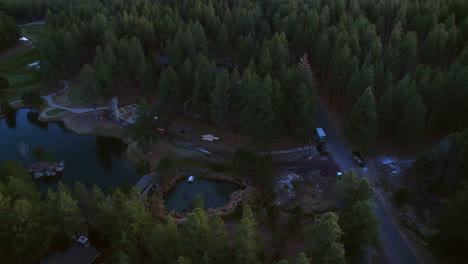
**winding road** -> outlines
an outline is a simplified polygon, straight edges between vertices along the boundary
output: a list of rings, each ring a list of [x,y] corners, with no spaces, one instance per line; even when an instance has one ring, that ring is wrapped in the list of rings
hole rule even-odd
[[[376,212],[378,217],[381,221],[380,228],[380,237],[384,250],[385,262],[393,264],[414,264],[419,262],[401,235],[398,229],[394,224],[391,217],[382,206],[380,200],[376,197]],[[338,166],[342,171],[346,171],[352,168],[356,170],[359,176],[362,177],[362,170],[356,166],[352,159],[348,148],[341,138],[337,130],[331,123],[327,112],[324,106],[319,101],[317,116],[317,127],[322,127],[327,135],[327,147],[329,152],[332,156]]]
[[[64,92],[70,88],[70,86],[69,82],[64,80],[60,80],[59,82],[61,82],[64,86],[64,88],[57,92],[47,95],[41,96],[42,99],[46,100],[49,106],[59,109],[65,110],[75,114],[81,114],[91,112],[97,110],[95,111],[110,109],[109,105],[105,107],[91,108],[72,108],[58,105],[53,101],[53,97]],[[12,104],[20,103],[24,100],[16,100],[18,101],[10,102],[10,104]]]

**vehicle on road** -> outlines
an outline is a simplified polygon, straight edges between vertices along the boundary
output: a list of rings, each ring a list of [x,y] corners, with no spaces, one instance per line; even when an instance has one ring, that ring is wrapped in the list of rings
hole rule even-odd
[[[158,128],[157,129],[157,130],[161,135],[166,136],[168,135],[167,130],[168,129]]]
[[[326,148],[325,149],[325,144],[323,143],[318,143],[316,148],[322,156],[323,155],[328,155],[328,152]]]
[[[363,167],[365,167],[366,163],[364,159],[360,153],[361,152],[356,151],[352,151],[352,153],[351,153],[353,158],[358,165],[358,166]]]
[[[326,135],[323,129],[321,128],[316,128],[314,136],[314,140],[319,144],[319,143],[324,144],[325,144],[326,140]]]
[[[317,149],[321,155],[328,155],[328,152],[326,148],[326,135],[323,129],[321,128],[316,128],[315,130],[314,137],[314,141],[317,142]]]

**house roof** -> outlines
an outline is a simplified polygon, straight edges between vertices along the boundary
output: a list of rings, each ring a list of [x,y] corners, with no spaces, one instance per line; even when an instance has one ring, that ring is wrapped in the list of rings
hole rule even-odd
[[[40,263],[42,264],[90,264],[94,262],[94,260],[101,254],[97,250],[90,245],[84,246],[77,242],[73,244],[63,252],[56,250],[51,254],[47,258]]]

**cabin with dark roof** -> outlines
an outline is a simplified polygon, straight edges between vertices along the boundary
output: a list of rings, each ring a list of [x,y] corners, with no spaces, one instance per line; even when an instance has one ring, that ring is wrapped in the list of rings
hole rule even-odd
[[[81,236],[78,240],[63,252],[56,250],[50,254],[47,258],[42,261],[41,264],[92,264],[100,254],[96,249],[89,244],[87,237]]]

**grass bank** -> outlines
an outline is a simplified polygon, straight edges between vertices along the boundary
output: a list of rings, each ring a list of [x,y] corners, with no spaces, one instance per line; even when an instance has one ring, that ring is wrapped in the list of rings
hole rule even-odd
[[[5,98],[9,101],[19,100],[22,94],[27,91],[36,90],[43,91],[47,89],[48,85],[44,81],[42,69],[40,67],[40,58],[38,49],[31,46],[25,49],[13,49],[15,54],[0,60],[0,75],[6,76],[11,86],[6,90]],[[32,25],[21,27],[23,35],[35,42],[37,42],[40,36],[44,33],[45,25]]]

